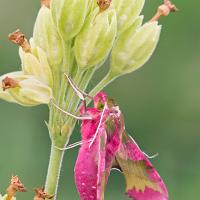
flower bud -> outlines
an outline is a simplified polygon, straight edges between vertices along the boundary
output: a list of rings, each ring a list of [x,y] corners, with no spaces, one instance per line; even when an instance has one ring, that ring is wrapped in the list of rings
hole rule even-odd
[[[2,82],[3,83],[2,81],[8,76],[10,76],[14,78],[20,76],[21,76],[24,74],[20,71],[16,72],[14,72],[7,74],[6,74],[0,77],[0,99],[2,99],[6,101],[16,103],[15,99],[14,99],[8,91],[8,90],[5,89],[5,85],[6,87],[5,83],[3,86]]]
[[[53,22],[53,21],[50,9],[44,6],[42,6],[38,14],[35,24],[33,34],[33,38],[36,45],[43,49],[47,54],[48,62],[49,60],[50,65],[57,65],[61,63],[62,59],[62,44],[61,39]]]
[[[143,25],[143,26],[136,30],[134,26],[130,27],[127,31],[120,35],[120,36],[114,48],[113,49],[111,61],[111,67],[110,72],[113,76],[117,76],[132,72],[134,71],[146,63],[153,53],[158,42],[161,29],[161,26],[158,25],[157,22],[150,22],[152,23],[147,23]]]
[[[41,104],[48,104],[52,98],[52,91],[50,87],[49,87],[32,76],[20,74],[19,72],[14,72],[16,73],[12,73],[4,75],[0,78],[3,90],[1,93],[5,92],[6,96],[8,93],[10,97],[11,96],[14,101],[11,101],[26,106],[33,106]],[[1,96],[0,94],[0,98],[2,98]]]
[[[33,40],[31,43],[32,47],[32,49],[31,47],[33,53],[28,53],[24,52],[20,47],[19,53],[21,58],[22,64],[22,69],[25,75],[32,75],[36,77],[37,79],[50,86],[50,88],[53,84],[53,79],[51,69],[48,63],[47,58],[45,53],[41,48],[34,46]]]
[[[118,35],[120,34],[129,28],[134,22],[139,15],[144,6],[145,0],[114,0],[113,3],[116,10],[117,15],[118,27]]]
[[[52,0],[51,6],[52,14],[54,22],[58,28],[61,35],[64,40],[67,41],[71,39],[77,35],[80,31],[83,25],[88,11],[89,1],[90,0],[72,0],[74,1],[68,0]]]
[[[75,55],[78,65],[83,68],[87,67],[91,67],[96,65],[103,61],[108,55],[113,45],[116,36],[117,30],[117,25],[116,14],[114,9],[108,9],[103,12],[99,12],[99,8],[96,8],[93,12],[88,18],[82,30],[76,38],[75,43]]]

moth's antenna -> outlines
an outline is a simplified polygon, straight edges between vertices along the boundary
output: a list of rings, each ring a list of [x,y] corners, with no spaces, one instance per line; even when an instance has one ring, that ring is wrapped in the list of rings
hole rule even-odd
[[[129,136],[134,143],[137,147],[138,148],[139,148],[146,157],[150,159],[156,158],[159,154],[157,153],[151,156],[150,156],[141,150],[137,143],[136,142],[132,137],[130,134]]]
[[[80,99],[84,101],[86,97],[92,99],[93,99],[93,97],[83,91],[79,89],[71,78],[65,73],[64,74],[66,77],[71,86],[74,90]]]
[[[90,116],[84,116],[80,117],[82,116],[77,116],[70,113],[66,111],[65,111],[57,105],[52,101],[52,104],[59,110],[65,114],[74,118],[78,120],[92,120],[92,117]]]
[[[83,142],[83,141],[76,142],[67,146],[66,148],[60,148],[56,146],[54,147],[57,149],[62,151],[71,149],[81,145],[87,143],[91,142],[91,139],[89,140]]]
[[[101,115],[99,123],[94,136],[91,141],[89,147],[90,148],[94,142],[96,138],[100,127],[103,119],[103,116],[105,112],[106,108],[106,104],[105,104]]]

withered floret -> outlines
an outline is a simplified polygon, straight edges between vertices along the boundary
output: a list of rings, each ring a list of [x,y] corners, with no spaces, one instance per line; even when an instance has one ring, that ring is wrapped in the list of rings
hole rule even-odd
[[[178,11],[177,6],[176,8],[175,4],[172,4],[171,1],[167,0],[164,0],[163,4],[159,6],[157,12],[151,20],[152,21],[158,21],[161,16],[168,16],[170,12],[174,12]]]
[[[7,190],[7,196],[6,200],[9,200],[13,197],[15,197],[17,192],[25,192],[27,191],[25,187],[19,179],[18,176],[12,176],[10,184],[7,189],[6,192]]]
[[[45,200],[47,197],[47,199],[51,199],[55,196],[54,195],[50,195],[45,192],[44,189],[45,188],[37,188],[36,190],[35,188],[35,193],[34,200]]]
[[[98,0],[97,3],[101,11],[105,10],[109,8],[112,1],[113,0]]]
[[[19,87],[19,82],[16,80],[12,78],[8,77],[7,77],[3,79],[2,82],[3,91],[7,90],[7,89]]]
[[[31,52],[31,47],[28,41],[25,36],[25,34],[18,29],[17,30],[13,32],[8,35],[9,40],[13,42],[13,43],[18,45],[22,47],[22,49],[26,52]]]

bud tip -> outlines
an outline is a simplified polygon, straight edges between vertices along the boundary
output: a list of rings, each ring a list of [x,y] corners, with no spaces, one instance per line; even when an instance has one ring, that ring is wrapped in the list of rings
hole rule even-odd
[[[10,184],[7,189],[7,199],[5,200],[11,199],[16,196],[16,192],[25,192],[27,191],[23,184],[22,183],[19,179],[18,176],[12,176]]]
[[[50,5],[51,1],[49,0],[41,0],[41,6],[47,6],[45,7],[50,8]]]
[[[16,80],[12,78],[7,77],[2,80],[2,85],[3,91],[4,91],[10,88],[14,88],[19,87],[19,82]]]
[[[150,21],[153,22],[153,21],[157,21],[159,20],[161,16],[168,16],[171,12],[175,12],[179,10],[177,8],[174,3],[173,5],[170,0],[164,0],[163,4],[159,6],[157,12],[154,16]]]
[[[97,0],[97,4],[99,7],[101,12],[102,11],[103,11],[109,8],[111,4],[112,0]]]
[[[35,192],[34,200],[40,200],[51,199],[55,196],[53,195],[48,195],[44,190],[44,188],[37,188],[36,187]]]
[[[19,45],[17,46],[21,46],[24,51],[27,52],[31,52],[31,47],[28,41],[23,33],[18,29],[17,30],[13,32],[8,35],[9,40],[13,42],[13,43]]]

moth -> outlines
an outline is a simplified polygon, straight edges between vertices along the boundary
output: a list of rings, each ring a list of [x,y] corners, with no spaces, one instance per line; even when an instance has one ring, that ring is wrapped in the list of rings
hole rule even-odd
[[[82,138],[81,145],[75,165],[74,172],[75,183],[81,200],[104,200],[104,194],[110,173],[111,169],[117,169],[124,175],[126,183],[126,194],[130,199],[137,200],[168,200],[168,191],[162,179],[149,160],[148,156],[141,150],[133,138],[126,132],[122,112],[117,104],[103,92],[99,92],[95,97],[91,97],[95,106],[87,108],[83,102],[80,111],[81,117],[78,118],[82,120],[81,131]],[[68,79],[81,99],[82,97],[83,100],[86,95],[77,88],[68,76]]]

